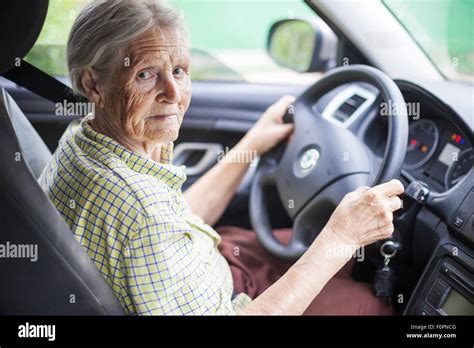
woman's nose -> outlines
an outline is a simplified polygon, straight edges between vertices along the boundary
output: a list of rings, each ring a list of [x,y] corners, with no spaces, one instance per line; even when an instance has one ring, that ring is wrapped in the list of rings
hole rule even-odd
[[[166,102],[174,104],[179,103],[180,99],[180,94],[178,86],[173,74],[168,77],[162,79],[161,87],[156,99],[159,102]]]

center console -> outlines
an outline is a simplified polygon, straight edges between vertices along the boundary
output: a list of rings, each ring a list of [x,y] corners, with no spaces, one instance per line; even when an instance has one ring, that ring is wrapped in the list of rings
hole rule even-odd
[[[474,315],[474,259],[471,248],[467,247],[462,244],[447,242],[439,245],[425,269],[421,278],[405,310],[405,315]]]

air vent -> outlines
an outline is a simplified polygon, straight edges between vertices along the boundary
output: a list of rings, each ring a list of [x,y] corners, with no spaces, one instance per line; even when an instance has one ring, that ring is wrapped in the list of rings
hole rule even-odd
[[[377,96],[370,91],[357,85],[350,85],[337,94],[328,104],[324,110],[322,116],[328,120],[341,126],[347,127],[359,116],[365,112],[371,106]]]
[[[340,105],[340,106],[334,113],[333,117],[339,121],[342,122],[348,121],[346,120],[353,115],[356,110],[360,108],[360,106],[368,99],[356,94],[354,94],[348,99]]]

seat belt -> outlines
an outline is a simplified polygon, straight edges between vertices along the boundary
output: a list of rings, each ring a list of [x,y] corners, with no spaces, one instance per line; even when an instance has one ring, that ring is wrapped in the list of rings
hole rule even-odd
[[[75,95],[70,87],[22,59],[19,65],[12,68],[1,75],[11,81],[55,103],[72,102],[88,102],[85,98]]]

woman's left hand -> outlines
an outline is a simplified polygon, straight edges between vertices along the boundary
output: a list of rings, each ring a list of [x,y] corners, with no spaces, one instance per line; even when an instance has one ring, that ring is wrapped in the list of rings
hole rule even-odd
[[[289,106],[294,102],[295,97],[291,96],[284,96],[268,108],[245,136],[243,140],[247,143],[251,150],[256,150],[258,156],[260,156],[268,151],[291,134],[293,130],[293,123],[283,124],[283,117],[287,111]]]

